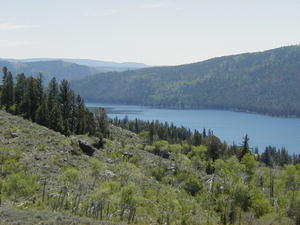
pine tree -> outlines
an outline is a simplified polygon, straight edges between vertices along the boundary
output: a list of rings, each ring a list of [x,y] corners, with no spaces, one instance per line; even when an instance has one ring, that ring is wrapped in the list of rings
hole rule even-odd
[[[210,159],[214,160],[213,161],[217,160],[220,156],[221,150],[221,144],[220,139],[215,136],[213,136],[209,138],[210,142],[208,148],[207,153]]]
[[[69,121],[69,128],[71,133],[76,133],[76,128],[79,121],[78,108],[78,106],[76,100],[76,96],[74,92],[71,92],[71,102],[70,113],[70,117],[68,121]]]
[[[68,119],[63,119],[62,121],[63,127],[62,125],[63,129],[62,132],[60,132],[67,136],[71,135],[72,132],[70,128],[70,124]]]
[[[86,107],[85,109],[85,113],[87,120],[86,118],[87,122],[87,131],[89,134],[90,135],[95,135],[96,131],[96,126],[94,114],[87,109]]]
[[[239,159],[241,160],[244,156],[245,155],[248,153],[250,153],[249,142],[249,138],[247,134],[246,134],[244,138],[243,137],[243,142],[242,151]]]
[[[49,119],[49,115],[48,106],[45,96],[42,100],[42,103],[38,108],[35,114],[35,122],[41,125],[48,127],[50,122]]]
[[[43,77],[42,73],[39,73],[36,79],[37,91],[37,96],[38,94],[37,98],[39,101],[39,105],[41,105],[43,100],[44,95],[43,82]]]
[[[7,111],[11,105],[12,106],[14,103],[14,92],[13,94],[14,87],[12,74],[9,72],[7,72],[7,69],[3,69],[4,73],[3,78],[3,83],[1,93],[1,105],[3,105],[4,106]],[[5,66],[4,68],[6,68]]]
[[[193,144],[197,146],[197,145],[201,145],[202,141],[202,135],[196,130],[195,129],[193,140]]]
[[[63,121],[63,125],[64,131],[62,132],[66,135],[70,135],[71,134],[70,125],[71,125],[70,122],[72,110],[72,99],[73,93],[70,88],[69,82],[66,80],[62,80],[62,81],[59,87],[59,101],[61,105],[61,113]]]
[[[207,137],[206,130],[204,127],[202,135],[205,139]]]
[[[2,105],[3,107],[2,101],[1,94],[2,96],[3,83],[4,85],[7,74],[7,67],[3,67],[2,69],[3,73],[2,81],[0,87],[0,109]]]
[[[81,134],[83,134],[87,132],[87,126],[88,128],[87,119],[88,115],[87,114],[85,108],[84,102],[80,95],[77,95],[76,99],[77,119],[76,129],[76,133]]]
[[[37,82],[35,78],[31,77],[28,77],[26,81],[26,88],[23,99],[20,106],[20,111],[23,115],[25,118],[30,119],[33,121],[35,121],[35,113],[39,105],[40,100],[37,91],[38,91],[37,86]]]
[[[59,88],[59,100],[62,105],[61,111],[62,109],[62,114],[63,120],[68,120],[70,116],[71,110],[72,96],[72,92],[70,88],[69,82],[66,80],[62,80],[60,85]]]
[[[49,111],[52,111],[53,106],[58,100],[58,96],[59,92],[58,88],[58,84],[55,77],[53,77],[50,81],[48,87],[47,93],[48,97],[48,107]]]
[[[58,132],[62,132],[64,131],[63,122],[62,118],[61,111],[58,104],[56,102],[53,106],[52,110],[50,111],[49,118],[50,123],[49,124],[49,128],[50,128]]]
[[[151,122],[149,129],[149,141],[151,145],[154,141],[154,137],[156,133],[155,126],[154,127],[154,122]]]
[[[135,130],[134,128],[135,132],[135,133],[139,133],[139,130],[138,121],[136,117],[135,122]]]
[[[25,73],[20,73],[22,74],[18,74],[17,76],[15,90],[14,95],[15,93],[15,102],[17,105],[21,105],[19,104],[21,103],[25,92],[26,84],[26,78],[24,74]]]
[[[107,114],[105,109],[103,108],[98,108],[95,113],[96,115],[97,123],[99,131],[103,136],[105,138],[109,137],[109,122]]]
[[[3,73],[3,77],[2,82],[4,85],[4,81],[5,82],[8,71],[7,67],[3,67],[2,69]]]

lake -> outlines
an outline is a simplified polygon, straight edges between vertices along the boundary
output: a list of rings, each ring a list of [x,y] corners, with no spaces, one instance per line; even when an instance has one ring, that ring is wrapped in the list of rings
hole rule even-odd
[[[186,110],[160,109],[141,106],[94,103],[86,103],[87,107],[91,108],[98,107],[105,107],[108,111],[108,115],[112,118],[116,117],[123,118],[127,115],[129,119],[133,119],[137,118],[143,120],[158,120],[161,122],[165,122],[174,123],[174,125],[187,127],[193,130],[196,129],[200,131],[204,128],[213,130],[214,134],[223,140],[230,144],[234,143],[240,145],[245,134],[248,134],[250,138],[250,146],[253,148],[257,146],[261,152],[265,147],[270,145],[278,148],[285,147],[291,153],[300,153],[300,119],[294,118],[284,118],[272,117],[263,115],[219,110]]]

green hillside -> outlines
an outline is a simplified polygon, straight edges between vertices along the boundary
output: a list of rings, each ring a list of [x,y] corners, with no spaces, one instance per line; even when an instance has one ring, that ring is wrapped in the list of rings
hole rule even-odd
[[[265,167],[254,160],[253,156],[246,155],[240,163],[235,156],[231,157],[222,156],[214,162],[208,160],[207,155],[211,147],[207,147],[204,140],[203,145],[190,147],[186,144],[170,144],[165,141],[158,141],[146,146],[143,137],[112,125],[110,127],[110,137],[103,148],[96,150],[93,156],[86,155],[78,142],[83,142],[89,145],[98,142],[96,138],[83,135],[66,137],[49,129],[0,110],[0,128],[1,178],[1,189],[0,224],[103,224],[226,224],[224,220],[247,225],[249,220],[253,224],[292,224],[300,219],[298,213],[300,208],[299,187],[300,172],[299,165],[290,165],[285,168],[279,167]],[[171,151],[169,158],[160,156],[159,152]],[[215,168],[212,173],[206,168]],[[219,148],[224,148],[219,144]]]
[[[103,102],[133,104],[172,108],[208,108],[247,111],[280,116],[300,116],[300,93],[299,89],[300,79],[300,45],[284,47],[261,52],[241,54],[237,55],[215,58],[201,62],[186,65],[148,68],[133,71],[119,72],[113,72],[91,76],[78,81],[72,82],[72,87],[83,96],[86,100]]]

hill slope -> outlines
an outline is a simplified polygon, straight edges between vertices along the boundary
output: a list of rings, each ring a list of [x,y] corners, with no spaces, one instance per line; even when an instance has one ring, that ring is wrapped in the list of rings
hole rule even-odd
[[[299,212],[300,195],[299,190],[300,164],[271,169],[258,163],[253,155],[246,153],[240,162],[235,156],[227,157],[221,143],[216,136],[205,137],[204,141],[211,144],[192,146],[184,142],[175,145],[163,140],[147,144],[144,131],[138,135],[111,125],[110,130],[110,139],[105,139],[106,143],[103,148],[97,148],[91,157],[85,154],[86,148],[96,142],[97,138],[83,135],[67,137],[44,127],[0,110],[0,158],[1,166],[0,225],[15,224],[105,224],[109,225],[138,224],[226,224],[227,219],[234,222],[258,224],[295,224],[300,219]],[[214,157],[216,153],[223,157],[213,161],[206,156]],[[286,200],[281,204],[272,206],[272,202],[281,203],[282,199]],[[276,190],[274,196],[270,197],[271,190]],[[233,213],[240,217],[231,217]],[[235,152],[240,150],[235,146]]]
[[[163,166],[167,168],[174,164],[171,160],[165,159],[138,148],[137,145],[142,145],[142,140],[135,134],[114,126],[110,128],[112,140],[107,140],[104,149],[98,149],[92,157],[85,154],[79,145],[79,140],[89,144],[95,143],[96,138],[83,135],[67,137],[42,126],[12,115],[0,110],[0,148],[2,176],[5,174],[1,184],[0,207],[0,224],[59,224],[63,225],[70,224],[105,224],[109,225],[122,224],[127,224],[128,213],[127,208],[124,214],[124,222],[120,222],[118,208],[122,202],[121,192],[130,188],[138,188],[149,187],[158,188],[162,185],[151,177],[151,168]],[[139,224],[146,220],[151,218],[150,213],[145,216],[141,210],[136,217]],[[82,212],[75,213],[73,205],[78,197],[81,198],[79,207]],[[92,208],[102,200],[104,215],[100,217],[98,208]],[[125,157],[125,154],[130,154],[131,159]],[[100,222],[101,218],[110,222]],[[97,215],[92,211],[97,209]],[[62,192],[67,195],[63,197]],[[60,204],[65,205],[60,208]],[[86,218],[77,218],[81,216]]]
[[[300,93],[299,89],[300,79],[300,45],[295,46],[283,47],[262,52],[241,54],[216,58],[197,63],[177,66],[147,68],[134,71],[108,73],[96,75],[72,83],[73,88],[89,101],[111,102],[115,103],[136,104],[164,107],[179,108],[210,108],[249,111],[267,114],[285,116],[300,116]]]
[[[0,68],[6,66],[13,74],[24,73],[28,76],[32,75],[33,76],[37,75],[40,72],[42,72],[46,81],[50,80],[54,76],[59,80],[65,79],[72,80],[81,79],[85,77],[100,72],[96,68],[75,64],[76,63],[65,62],[61,60],[44,61],[24,62],[15,61],[15,62],[0,59]]]

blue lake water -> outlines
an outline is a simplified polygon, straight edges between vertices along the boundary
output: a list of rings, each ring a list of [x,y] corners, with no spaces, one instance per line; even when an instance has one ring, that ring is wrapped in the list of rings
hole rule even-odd
[[[285,147],[291,153],[300,153],[300,119],[294,118],[284,118],[272,117],[263,115],[219,110],[185,110],[163,109],[159,109],[148,107],[128,105],[105,104],[99,103],[86,103],[87,107],[102,107],[107,108],[109,117],[113,118],[116,117],[123,118],[127,115],[129,119],[135,119],[135,118],[152,121],[153,120],[158,120],[161,122],[171,122],[178,126],[183,126],[192,129],[192,130],[197,129],[201,132],[204,128],[213,130],[214,134],[223,140],[230,144],[234,143],[239,145],[242,141],[243,135],[248,134],[250,138],[250,147],[258,147],[261,152],[265,147],[270,145],[278,148]]]

